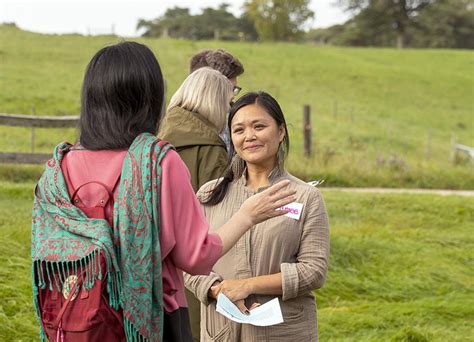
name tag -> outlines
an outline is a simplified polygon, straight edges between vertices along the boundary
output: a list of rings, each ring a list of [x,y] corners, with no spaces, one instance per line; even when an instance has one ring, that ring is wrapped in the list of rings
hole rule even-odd
[[[294,202],[287,205],[280,208],[280,209],[289,211],[288,212],[288,213],[283,216],[286,216],[296,220],[299,220],[302,212],[303,204],[304,203],[300,203]]]

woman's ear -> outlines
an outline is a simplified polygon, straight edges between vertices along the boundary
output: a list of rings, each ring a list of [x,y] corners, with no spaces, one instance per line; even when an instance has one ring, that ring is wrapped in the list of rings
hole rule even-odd
[[[284,140],[285,136],[286,133],[285,128],[283,124],[281,124],[279,128],[279,142],[282,142]]]

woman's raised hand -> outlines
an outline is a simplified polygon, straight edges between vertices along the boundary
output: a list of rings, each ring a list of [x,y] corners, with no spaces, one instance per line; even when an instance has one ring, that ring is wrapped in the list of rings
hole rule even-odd
[[[254,195],[247,199],[242,205],[240,211],[250,219],[253,225],[257,224],[271,218],[283,215],[288,212],[284,210],[276,210],[296,200],[296,195],[295,197],[296,190],[288,189],[289,180],[283,180],[273,185],[264,191]]]
[[[249,198],[244,202],[238,212],[234,214],[230,220],[215,232],[220,236],[222,243],[222,256],[237,242],[240,237],[254,225],[274,217],[286,214],[287,210],[276,210],[283,206],[296,200],[295,190],[287,189],[289,182],[288,180],[284,180],[270,187],[264,191]]]

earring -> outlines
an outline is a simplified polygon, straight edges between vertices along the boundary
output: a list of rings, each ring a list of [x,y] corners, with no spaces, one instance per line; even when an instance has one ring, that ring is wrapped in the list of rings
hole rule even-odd
[[[285,149],[284,144],[283,144],[280,142],[277,154],[277,166],[280,173],[284,171],[284,165],[285,153]]]
[[[244,172],[246,165],[244,160],[237,154],[235,154],[231,162],[231,167],[234,177],[234,179],[237,179],[241,177]]]

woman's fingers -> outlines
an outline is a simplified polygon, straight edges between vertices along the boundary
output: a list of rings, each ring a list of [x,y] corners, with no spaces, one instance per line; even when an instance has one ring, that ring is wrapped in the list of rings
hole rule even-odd
[[[287,196],[279,199],[273,202],[274,208],[278,209],[286,205],[295,201],[296,200],[296,196],[294,195],[289,195]]]
[[[278,192],[279,190],[283,189],[287,186],[289,185],[290,181],[288,180],[284,180],[280,181],[271,186],[263,192],[266,192],[270,194],[274,194]]]
[[[268,198],[270,202],[274,203],[278,202],[282,205],[289,204],[288,200],[292,200],[291,196],[296,194],[296,189],[290,189],[286,188],[289,184],[289,180],[284,180],[275,184],[261,193],[262,194],[269,194]],[[295,199],[297,198],[293,198],[293,200]]]
[[[221,291],[221,285],[219,282],[219,284],[211,286],[210,291],[211,289],[211,298],[217,299],[218,296]]]
[[[295,192],[297,191],[293,191],[291,192],[287,192],[284,194],[283,194],[277,198],[273,199],[273,206],[276,208],[283,206],[295,201],[296,199]]]
[[[296,199],[296,190],[285,188],[289,185],[289,180],[284,180],[279,182],[262,192],[251,197],[245,201],[241,208],[243,213],[250,218],[252,224],[257,224],[270,218],[286,214],[287,212],[283,210],[276,210],[283,206],[295,201]]]
[[[234,304],[238,307],[241,312],[247,315],[251,314],[250,313],[249,309],[245,306],[245,301],[243,300],[239,300],[234,302]]]
[[[250,311],[260,306],[261,304],[256,302],[254,303],[253,303],[249,309]]]

